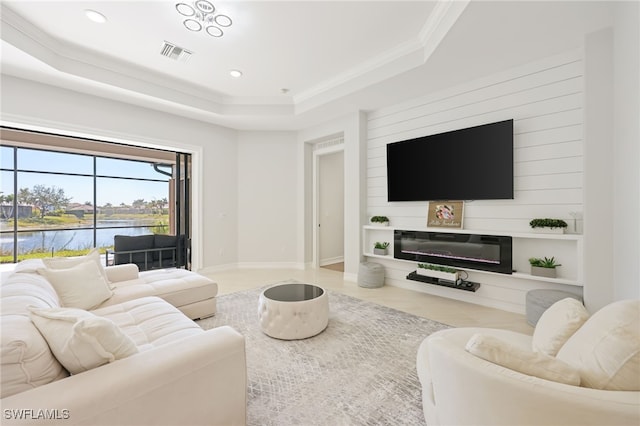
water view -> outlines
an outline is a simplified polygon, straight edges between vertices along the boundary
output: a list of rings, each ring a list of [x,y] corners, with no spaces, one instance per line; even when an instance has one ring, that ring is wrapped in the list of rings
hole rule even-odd
[[[18,233],[17,250],[18,254],[37,252],[43,252],[47,253],[65,250],[86,250],[93,247],[93,229],[77,229],[69,230],[52,229],[43,231],[26,231]],[[98,220],[96,232],[96,247],[112,247],[115,235],[142,235],[162,231],[165,227],[157,225],[157,219],[138,219],[134,220]],[[3,254],[13,253],[13,234],[3,234],[0,238],[0,249]],[[1,222],[0,226],[1,230],[9,230],[7,222]],[[105,228],[107,227],[119,227],[117,228]]]

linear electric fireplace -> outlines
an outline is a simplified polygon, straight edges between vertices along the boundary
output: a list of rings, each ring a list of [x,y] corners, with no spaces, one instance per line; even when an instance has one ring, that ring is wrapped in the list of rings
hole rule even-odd
[[[512,238],[508,236],[481,235],[456,233],[394,230],[394,258],[421,262],[425,262],[451,266],[509,274],[512,274]]]

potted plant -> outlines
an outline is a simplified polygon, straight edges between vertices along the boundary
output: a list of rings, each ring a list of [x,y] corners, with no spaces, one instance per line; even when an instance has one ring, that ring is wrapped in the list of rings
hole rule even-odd
[[[417,274],[436,278],[454,282],[458,280],[459,275],[459,271],[455,268],[439,265],[424,263],[419,263],[416,272]]]
[[[568,225],[564,220],[558,219],[545,218],[541,219],[540,218],[531,220],[529,224],[532,229],[536,232],[553,233],[564,233],[564,232]]]
[[[373,216],[370,220],[374,225],[387,226],[389,225],[389,221],[388,217],[384,216]]]
[[[376,242],[374,248],[374,254],[379,255],[386,255],[387,253],[387,247],[389,246],[389,242]]]
[[[543,258],[530,258],[529,260],[531,267],[531,275],[537,276],[541,276],[549,278],[556,278],[556,267],[561,266],[561,264],[556,263],[554,256],[550,258],[546,257]]]

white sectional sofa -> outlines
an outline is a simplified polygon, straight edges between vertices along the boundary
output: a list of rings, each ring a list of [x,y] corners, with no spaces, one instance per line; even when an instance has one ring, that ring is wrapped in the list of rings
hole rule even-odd
[[[37,262],[17,266],[18,271],[2,279],[0,296],[2,424],[133,425],[241,425],[246,423],[246,397],[247,389],[245,344],[243,336],[228,326],[204,331],[187,316],[207,316],[214,313],[216,287],[212,288],[210,280],[185,270],[150,271],[137,274],[137,267],[126,265],[104,268],[103,273],[110,278],[111,296],[94,307],[68,307],[69,295],[64,287],[54,287],[48,279],[71,278],[34,271]],[[91,304],[97,291],[88,295]]]

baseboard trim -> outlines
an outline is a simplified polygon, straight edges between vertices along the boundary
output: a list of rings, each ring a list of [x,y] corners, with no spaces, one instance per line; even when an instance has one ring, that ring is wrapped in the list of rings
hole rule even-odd
[[[344,256],[340,256],[336,257],[319,260],[321,261],[319,262],[321,267],[324,266],[333,264],[337,263],[341,263],[344,262]]]
[[[358,274],[350,273],[343,273],[343,280],[357,283],[358,279]]]
[[[229,264],[219,265],[203,268],[197,271],[202,274],[207,274],[225,271],[232,269],[289,269],[304,270],[306,265],[304,263],[290,262],[240,262]]]

